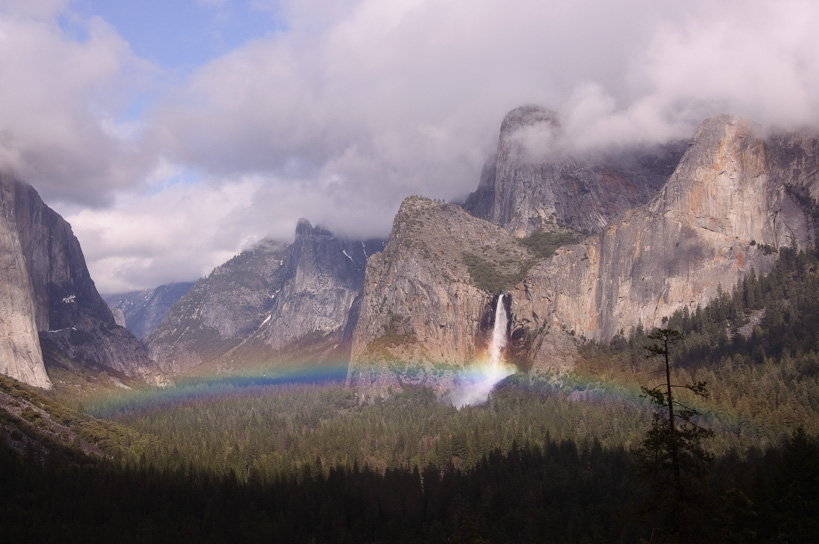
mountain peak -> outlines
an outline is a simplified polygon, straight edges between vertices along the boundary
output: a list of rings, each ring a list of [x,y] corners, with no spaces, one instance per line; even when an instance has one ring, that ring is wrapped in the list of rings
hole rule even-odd
[[[497,152],[483,170],[479,187],[467,199],[465,207],[475,216],[492,222],[519,237],[528,235],[550,224],[558,224],[577,230],[599,232],[629,209],[646,203],[656,194],[674,170],[688,143],[681,141],[659,146],[633,146],[607,150],[592,154],[574,155],[563,146],[559,118],[552,110],[533,105],[526,105],[508,112],[501,125]]]
[[[528,104],[516,108],[507,113],[501,124],[501,135],[507,135],[522,128],[540,125],[544,125],[550,128],[556,135],[560,132],[561,126],[558,114],[553,110],[534,104]]]
[[[330,237],[334,236],[332,232],[320,225],[313,226],[310,221],[304,218],[298,220],[295,233],[295,237],[296,241],[304,238],[317,236]]]

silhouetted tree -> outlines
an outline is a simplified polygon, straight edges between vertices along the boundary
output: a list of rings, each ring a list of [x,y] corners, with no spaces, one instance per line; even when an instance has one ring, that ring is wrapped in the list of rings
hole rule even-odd
[[[657,329],[646,337],[655,342],[646,346],[647,357],[661,356],[664,364],[665,381],[653,387],[642,387],[643,395],[650,399],[655,408],[651,424],[637,452],[641,470],[650,482],[650,507],[655,516],[651,542],[659,541],[659,514],[666,514],[670,526],[665,540],[688,539],[686,523],[687,514],[697,502],[692,479],[686,480],[687,475],[705,474],[712,461],[712,455],[703,448],[701,440],[713,436],[713,432],[697,424],[694,420],[699,414],[697,410],[681,402],[678,395],[673,394],[675,389],[687,390],[697,396],[707,397],[706,383],[684,384],[672,383],[671,367],[669,354],[671,345],[680,340],[681,334],[674,329]]]

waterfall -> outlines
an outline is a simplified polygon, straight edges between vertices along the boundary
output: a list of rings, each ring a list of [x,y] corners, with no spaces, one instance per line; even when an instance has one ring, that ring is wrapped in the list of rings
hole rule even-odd
[[[491,341],[489,347],[489,351],[491,370],[496,370],[500,367],[502,352],[506,345],[507,315],[503,303],[503,294],[499,295],[495,312],[495,319]]]
[[[506,311],[503,305],[503,294],[498,297],[497,305],[495,309],[495,319],[492,334],[488,348],[488,359],[484,359],[465,369],[463,374],[456,378],[457,386],[451,397],[453,405],[460,408],[466,405],[473,405],[485,402],[494,386],[503,379],[516,371],[514,367],[503,362],[502,356],[507,340],[506,336],[508,321]]]

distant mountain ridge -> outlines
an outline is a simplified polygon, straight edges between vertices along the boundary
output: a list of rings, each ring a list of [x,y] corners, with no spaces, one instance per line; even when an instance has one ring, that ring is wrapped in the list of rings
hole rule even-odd
[[[496,159],[488,161],[477,189],[462,207],[415,196],[404,199],[388,240],[348,241],[300,219],[292,245],[266,239],[213,270],[173,303],[153,330],[148,329],[183,287],[123,297],[111,305],[144,316],[150,361],[129,331],[115,325],[113,316],[95,290],[70,227],[41,203],[32,188],[0,178],[0,263],[6,271],[0,313],[1,372],[44,388],[50,385],[42,361],[43,344],[79,361],[150,381],[186,372],[233,372],[242,367],[312,361],[349,362],[349,381],[367,393],[385,395],[404,384],[426,384],[441,391],[452,385],[453,373],[482,357],[500,293],[508,316],[506,359],[525,371],[558,372],[572,370],[581,339],[606,340],[639,326],[653,328],[678,309],[701,307],[753,270],[765,274],[776,260],[778,247],[815,247],[819,206],[819,136],[808,132],[768,133],[749,121],[727,115],[703,121],[690,142],[673,142],[664,146],[621,148],[583,154],[566,152],[556,114],[530,105],[512,111],[502,122]]]
[[[177,373],[213,364],[233,368],[249,364],[265,364],[285,355],[296,355],[287,351],[296,347],[319,357],[346,360],[349,356],[350,330],[357,317],[357,300],[363,284],[367,258],[383,248],[383,241],[342,241],[320,226],[313,227],[306,219],[298,222],[294,244],[265,240],[215,269],[208,277],[199,280],[168,312],[166,319],[145,338],[151,356],[168,372]]]
[[[116,294],[102,295],[104,299],[112,311],[119,310],[122,314],[124,322],[122,325],[129,329],[138,339],[142,339],[159,325],[164,319],[170,307],[174,304],[192,288],[194,282],[181,282],[162,285],[152,289]]]
[[[264,313],[270,309],[277,292],[281,290],[285,277],[284,264],[288,254],[288,244],[266,239],[216,268],[206,277],[195,282],[191,289],[170,308],[163,322],[144,338],[152,358],[167,372],[178,373],[200,365],[214,361],[239,344],[257,329],[264,318]]]

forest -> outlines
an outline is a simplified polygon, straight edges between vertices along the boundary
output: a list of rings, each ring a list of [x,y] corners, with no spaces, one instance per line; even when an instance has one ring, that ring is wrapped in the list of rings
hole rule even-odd
[[[27,408],[17,420],[5,413],[0,438],[0,527],[8,541],[65,542],[269,542],[812,542],[819,533],[819,285],[819,252],[781,249],[777,266],[766,276],[752,275],[705,307],[674,313],[662,326],[679,333],[679,341],[669,345],[670,380],[677,384],[702,384],[702,394],[682,386],[675,399],[690,410],[692,425],[709,431],[696,440],[706,454],[699,464],[682,466],[683,492],[676,496],[662,473],[669,466],[648,458],[652,425],[659,408],[645,392],[663,381],[661,360],[649,356],[653,333],[639,328],[603,344],[578,339],[582,356],[574,373],[563,375],[515,374],[500,383],[486,404],[455,409],[424,388],[412,388],[372,404],[361,404],[338,376],[293,383],[256,377],[189,381],[169,390],[147,389],[79,399],[59,393],[44,394],[5,379],[0,390]],[[100,455],[79,455],[74,447],[30,440],[26,451],[14,446],[44,430],[44,412],[78,431],[74,440],[96,444]]]

